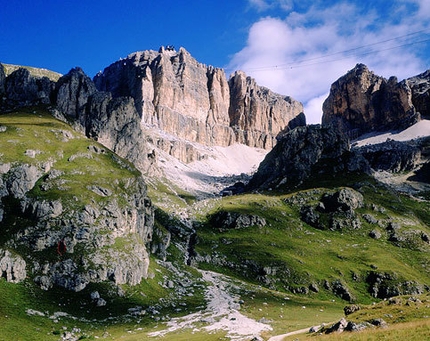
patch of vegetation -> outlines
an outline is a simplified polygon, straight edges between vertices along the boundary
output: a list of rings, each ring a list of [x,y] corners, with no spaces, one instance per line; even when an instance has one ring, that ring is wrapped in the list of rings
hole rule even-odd
[[[5,72],[6,76],[8,76],[13,72],[19,69],[20,68],[24,68],[28,70],[32,76],[39,77],[47,77],[52,81],[57,82],[58,80],[62,75],[62,74],[49,70],[46,69],[27,66],[23,66],[10,64],[6,64],[2,63],[1,65],[3,65]]]
[[[327,229],[323,230],[312,227],[301,219],[300,210],[304,204],[317,205],[324,193],[331,193],[340,188],[335,186],[346,182],[335,179],[330,183],[325,181],[326,186],[285,194],[280,193],[250,194],[223,198],[215,209],[208,211],[206,217],[201,220],[197,230],[198,235],[196,249],[199,266],[229,273],[254,283],[258,283],[278,291],[309,294],[313,298],[329,299],[333,298],[333,293],[342,296],[342,285],[350,294],[351,300],[364,303],[373,301],[375,293],[369,280],[369,275],[373,273],[383,274],[394,272],[393,281],[384,283],[400,293],[406,282],[419,283],[420,291],[430,279],[428,255],[430,251],[430,245],[420,238],[424,235],[430,235],[428,203],[416,201],[412,198],[398,194],[377,183],[373,179],[361,176],[352,179],[356,182],[349,184],[358,190],[364,196],[364,206],[355,210],[355,215],[361,224],[359,228],[347,227],[336,230]],[[245,215],[255,215],[265,220],[266,224],[229,229],[224,226],[217,226],[212,218],[218,212],[227,212]],[[374,229],[382,230],[382,235],[379,239],[369,237]],[[394,226],[395,231],[389,227]]]
[[[359,332],[349,332],[325,334],[323,333],[309,333],[291,336],[284,338],[285,341],[298,339],[303,340],[352,340],[356,341],[373,340],[417,340],[415,341],[427,340],[430,333],[430,296],[428,295],[406,296],[401,296],[393,298],[389,300],[367,306],[360,306],[360,310],[346,317],[347,320],[357,324],[362,323],[367,323],[371,325]],[[371,322],[380,319],[386,322],[386,327],[372,327]]]

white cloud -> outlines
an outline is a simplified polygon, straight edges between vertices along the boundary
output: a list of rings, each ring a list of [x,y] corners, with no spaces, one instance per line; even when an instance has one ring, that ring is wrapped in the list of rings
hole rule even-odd
[[[305,112],[308,123],[319,123],[322,112],[321,106],[332,83],[358,63],[364,63],[377,74],[386,77],[394,75],[401,79],[412,76],[424,71],[426,66],[416,53],[421,45],[406,45],[424,39],[420,34],[410,34],[430,27],[428,19],[430,7],[428,0],[398,0],[397,12],[392,17],[386,16],[392,12],[379,13],[381,9],[375,8],[367,10],[359,7],[358,3],[339,1],[329,7],[320,7],[313,5],[304,12],[291,12],[283,19],[271,16],[263,17],[250,27],[246,46],[232,57],[227,69],[232,70],[240,69],[256,79],[258,83],[284,95],[289,95],[305,104]],[[264,6],[281,5],[281,1],[250,0],[264,10]],[[411,13],[411,5],[415,4],[415,11]],[[292,2],[285,1],[286,6]],[[428,17],[423,20],[425,12]]]
[[[286,11],[290,10],[293,6],[293,0],[248,0],[250,5],[255,8],[260,12],[268,10],[268,9],[279,8]]]

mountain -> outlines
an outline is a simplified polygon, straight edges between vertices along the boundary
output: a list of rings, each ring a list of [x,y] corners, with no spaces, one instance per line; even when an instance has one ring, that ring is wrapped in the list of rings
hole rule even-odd
[[[326,102],[323,125],[306,125],[301,104],[258,85],[239,70],[227,81],[222,70],[200,64],[185,50],[168,48],[157,51],[136,52],[113,64],[91,80],[79,66],[57,79],[25,68],[9,69],[0,64],[0,268],[2,301],[0,305],[1,338],[64,340],[98,338],[134,340],[160,335],[166,339],[259,338],[338,319],[347,303],[355,304],[347,309],[348,314],[374,302],[385,300],[392,309],[378,316],[394,324],[406,319],[425,321],[428,312],[430,232],[428,167],[430,159],[428,116],[428,72],[401,82],[381,79],[361,64],[335,82]],[[248,326],[239,331],[233,324]]]
[[[161,48],[158,52],[154,51],[138,52],[116,62],[94,77],[94,82],[98,90],[111,92],[114,97],[125,96],[132,96],[143,124],[160,129],[181,139],[191,142],[196,142],[208,146],[228,146],[238,142],[248,146],[269,149],[276,143],[276,135],[288,126],[289,122],[301,114],[302,119],[301,124],[305,124],[302,104],[287,96],[282,96],[273,92],[266,88],[257,85],[255,81],[241,72],[234,73],[227,82],[224,70],[199,63],[182,47],[178,51]]]
[[[358,64],[351,70],[332,84],[329,95],[323,105],[323,111],[322,124],[338,124],[354,138],[369,132],[393,130],[402,130],[412,125],[420,120],[421,115],[428,116],[429,112],[425,105],[420,105],[422,98],[428,96],[428,72],[409,80],[398,81],[395,76],[388,79],[376,75],[363,64]],[[413,106],[415,102],[419,107]]]

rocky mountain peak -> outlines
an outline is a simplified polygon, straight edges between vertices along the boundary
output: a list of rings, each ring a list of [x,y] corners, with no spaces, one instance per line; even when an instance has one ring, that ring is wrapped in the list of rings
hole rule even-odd
[[[177,52],[174,48],[162,48],[158,51],[144,51],[131,54],[125,59],[117,61],[96,76],[93,80],[100,91],[109,91],[115,96],[130,96],[134,98],[136,108],[144,125],[157,128],[182,140],[190,142],[196,142],[206,146],[227,146],[238,142],[254,147],[270,149],[276,142],[276,135],[288,125],[289,121],[303,112],[302,104],[290,98],[276,94],[265,88],[259,86],[242,72],[238,72],[227,81],[224,70],[197,62],[182,46]]]
[[[333,83],[330,90],[330,94],[323,104],[323,113],[322,122],[324,125],[331,124],[336,124],[349,133],[352,138],[370,132],[403,129],[417,122],[420,118],[413,104],[411,88],[405,80],[398,82],[397,77],[392,77],[388,80],[371,72],[365,64],[357,64],[353,69]]]

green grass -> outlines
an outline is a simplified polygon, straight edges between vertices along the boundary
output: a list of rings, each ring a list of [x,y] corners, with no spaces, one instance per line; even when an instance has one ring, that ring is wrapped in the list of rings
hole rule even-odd
[[[358,323],[370,321],[381,318],[388,323],[387,328],[368,328],[360,332],[349,332],[325,334],[303,334],[291,336],[284,338],[285,341],[292,340],[350,340],[358,341],[367,340],[415,340],[419,341],[424,340],[428,340],[430,336],[430,296],[428,295],[410,296],[402,296],[389,301],[384,301],[374,305],[362,306],[360,310],[346,317],[347,321]]]
[[[239,196],[224,198],[215,209],[208,213],[206,220],[202,220],[198,232],[197,253],[204,255],[222,255],[229,264],[227,271],[247,280],[254,281],[259,278],[261,283],[268,279],[272,288],[283,291],[290,291],[307,285],[313,282],[322,287],[323,282],[339,279],[346,284],[358,302],[369,302],[373,299],[368,292],[368,285],[365,281],[366,276],[373,271],[395,273],[399,281],[414,280],[422,284],[428,283],[430,279],[429,257],[430,247],[422,242],[420,251],[410,245],[399,246],[387,240],[386,233],[379,241],[369,237],[369,232],[376,227],[363,220],[361,229],[345,229],[340,231],[320,230],[309,226],[300,220],[299,210],[301,205],[288,205],[286,199],[298,193],[281,195],[247,194]],[[430,234],[428,222],[429,216],[428,203],[417,202],[410,198],[394,194],[382,187],[371,184],[362,188],[366,203],[364,208],[356,210],[359,217],[366,213],[370,213],[380,221],[397,221],[402,225],[401,230],[415,229]],[[252,226],[240,229],[228,229],[210,224],[212,213],[226,211],[258,215],[266,219],[266,226]],[[318,197],[321,193],[333,190],[335,186],[301,192],[298,194],[308,198],[313,203],[316,192]],[[222,261],[209,264],[201,263],[200,266],[223,271]],[[273,275],[261,273],[267,265],[276,269],[277,273]],[[311,294],[315,297],[322,297],[327,294],[322,289],[319,294]],[[372,209],[376,205],[384,208],[383,213]],[[375,226],[384,231],[385,227]]]
[[[119,200],[123,200],[122,194],[127,191],[125,184],[131,179],[137,177],[140,173],[131,164],[115,155],[106,148],[94,141],[89,140],[74,131],[65,123],[55,119],[43,109],[24,109],[18,112],[0,115],[0,125],[6,127],[6,131],[0,134],[0,162],[6,164],[27,164],[36,166],[40,168],[47,167],[60,171],[61,175],[49,182],[53,185],[48,191],[39,185],[46,181],[46,177],[41,178],[29,195],[40,199],[55,200],[60,199],[70,205],[80,205],[84,206],[94,200],[104,200],[91,189],[97,186],[110,190]],[[90,151],[90,146],[95,146],[102,150],[101,154]],[[35,151],[34,157],[28,155],[29,150]]]

